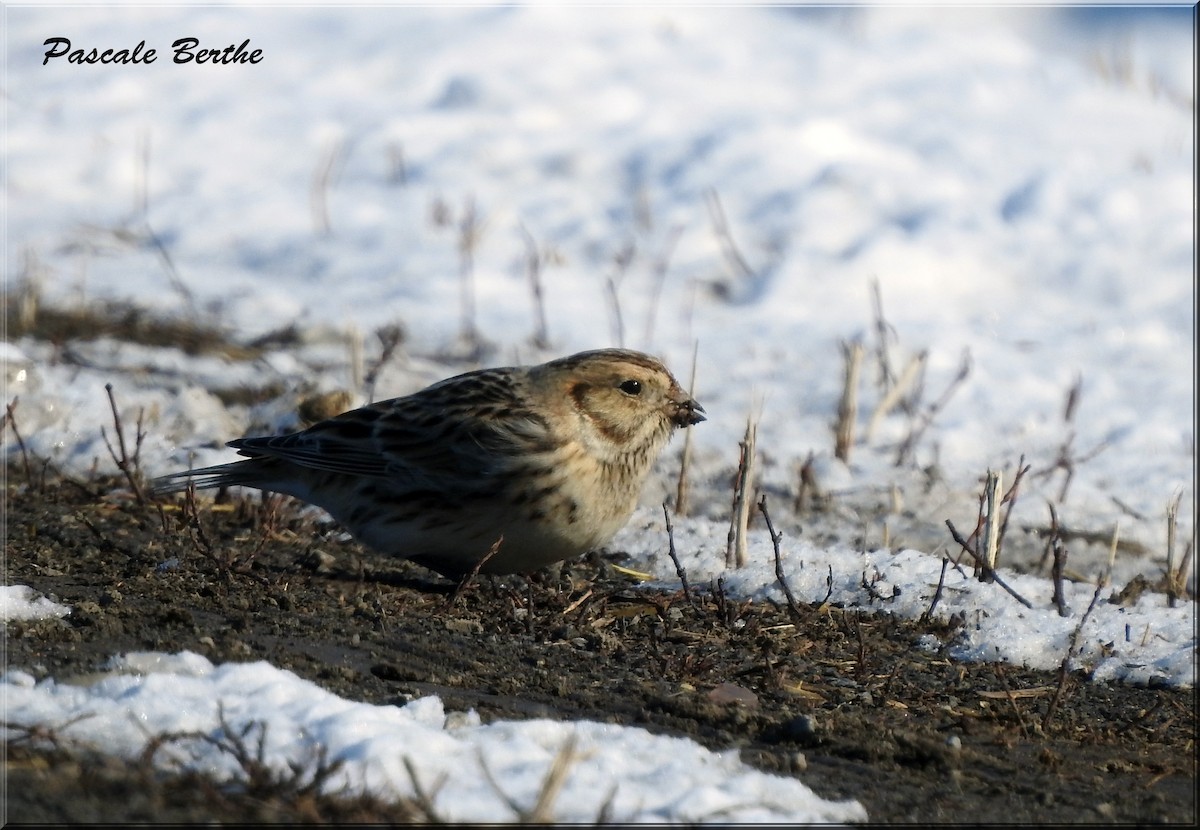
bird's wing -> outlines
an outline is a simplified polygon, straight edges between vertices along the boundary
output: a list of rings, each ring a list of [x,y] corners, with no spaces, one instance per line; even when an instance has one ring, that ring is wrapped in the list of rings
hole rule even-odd
[[[520,403],[507,385],[490,390],[495,400],[462,400],[448,380],[410,396],[372,404],[323,421],[304,431],[282,436],[240,439],[229,443],[245,456],[277,458],[310,469],[360,476],[382,478],[423,487],[490,477],[511,470],[531,455],[546,452],[553,446],[548,421]]]

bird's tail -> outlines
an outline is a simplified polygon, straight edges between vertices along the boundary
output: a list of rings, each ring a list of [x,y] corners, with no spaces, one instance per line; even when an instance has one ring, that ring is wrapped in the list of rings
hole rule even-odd
[[[186,491],[191,484],[197,489],[204,489],[234,486],[262,487],[263,481],[259,466],[254,459],[239,461],[175,473],[156,478],[151,482],[151,493],[156,496]]]

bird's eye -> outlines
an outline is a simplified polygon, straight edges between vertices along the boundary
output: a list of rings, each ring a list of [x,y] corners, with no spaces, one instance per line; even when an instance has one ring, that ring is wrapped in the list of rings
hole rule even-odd
[[[627,394],[635,396],[640,394],[642,387],[641,382],[631,379],[623,382],[619,385],[620,390]]]

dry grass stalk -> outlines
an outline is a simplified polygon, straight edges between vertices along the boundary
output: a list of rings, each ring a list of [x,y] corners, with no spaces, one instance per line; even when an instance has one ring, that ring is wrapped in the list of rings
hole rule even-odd
[[[17,441],[20,450],[27,483],[32,487],[34,483],[28,450],[18,429],[15,414],[15,410],[19,402],[19,396],[14,398],[12,402],[7,404],[3,423],[0,427],[0,444],[2,444],[3,434],[2,426],[6,425],[10,427]]]
[[[535,327],[532,341],[537,349],[548,349],[550,345],[541,274],[547,258],[547,252],[539,248],[531,233],[522,225],[520,229],[526,244],[526,252],[525,265],[535,313]]]
[[[674,250],[683,230],[683,226],[678,225],[671,227],[661,252],[654,262],[652,270],[652,285],[647,309],[644,341],[646,349],[650,349],[653,338],[659,301]]]
[[[865,437],[867,443],[871,442],[880,422],[897,404],[901,403],[921,375],[928,357],[928,352],[923,350],[909,360],[899,377],[887,390],[876,406],[869,421]]]
[[[337,174],[345,140],[338,138],[328,142],[318,163],[310,188],[310,204],[315,233],[319,235],[328,235],[332,229],[329,211],[329,193]]]
[[[986,512],[984,531],[985,544],[984,551],[984,556],[989,568],[994,571],[997,566],[1000,525],[999,512],[1001,500],[997,495],[1001,490],[1002,473],[987,470],[985,486]]]
[[[876,350],[879,375],[878,384],[885,397],[889,395],[896,384],[896,380],[891,364],[888,348],[889,340],[895,336],[895,330],[887,321],[883,312],[881,290],[878,278],[873,276],[870,282],[872,305],[877,341]]]
[[[1110,585],[1111,576],[1115,562],[1120,536],[1120,524],[1119,521],[1114,525],[1109,551],[1107,563],[1100,580],[1104,586]]]
[[[1051,579],[1052,577],[1053,591],[1052,599],[1061,617],[1069,617],[1069,610],[1066,605],[1063,587],[1064,574],[1068,556],[1068,552],[1063,543],[1056,511],[1052,503],[1047,502],[1051,517],[1051,530],[1047,548],[1053,553]]]
[[[1175,557],[1177,529],[1177,516],[1183,493],[1180,489],[1168,503],[1166,512],[1167,522],[1166,563],[1166,583],[1169,606],[1175,607],[1180,597],[1186,594],[1186,577],[1191,555],[1190,544],[1177,570],[1175,563]]]
[[[524,808],[520,805],[500,787],[484,758],[481,749],[478,754],[478,761],[485,778],[493,790],[506,804],[522,824],[545,824],[554,822],[553,806],[561,791],[571,767],[579,761],[585,759],[589,753],[582,753],[577,750],[578,739],[574,732],[561,746],[547,771],[534,804],[531,808]]]
[[[678,558],[673,537],[673,528],[670,517],[670,512],[665,501],[662,506],[668,535],[669,549],[669,555],[674,565],[677,575],[680,579],[685,599],[689,604],[693,604],[693,600],[685,569],[681,564]]]
[[[365,372],[364,343],[361,330],[352,322],[347,328],[346,337],[349,356],[351,379],[351,388],[357,393],[363,393],[367,402],[371,403],[371,398],[365,395]]]
[[[139,505],[145,503],[146,499],[141,485],[140,450],[146,434],[143,427],[144,408],[139,408],[136,425],[134,454],[129,456],[120,417],[111,383],[107,383],[105,387],[109,400],[114,422],[114,426],[120,450],[119,457],[112,445],[103,426],[101,426],[102,437],[117,467],[125,476]]]
[[[491,546],[487,554],[476,563],[470,572],[461,579],[449,598],[439,609],[439,613],[443,613],[453,607],[464,592],[476,579],[486,563],[497,554],[505,538],[501,534]]]
[[[468,196],[459,223],[458,249],[460,258],[460,282],[461,320],[460,338],[475,352],[481,347],[481,341],[475,320],[474,262],[477,249],[482,237],[486,223],[478,214],[473,196]]]
[[[864,349],[859,341],[851,343],[842,342],[841,346],[844,360],[844,380],[842,394],[839,404],[837,421],[835,427],[835,456],[842,461],[848,461],[854,438],[855,423],[857,416],[857,392],[858,380]]]
[[[690,487],[687,475],[690,463],[692,448],[692,438],[693,430],[684,430],[684,440],[681,457],[681,462],[677,485],[677,490],[675,508],[676,515],[683,516],[687,514],[689,506]],[[695,400],[695,387],[698,351],[698,341],[695,341],[688,391],[689,398]]]
[[[969,349],[964,349],[963,358],[958,371],[948,384],[941,397],[929,406],[921,416],[915,419],[906,438],[902,441],[898,449],[895,465],[900,466],[910,458],[917,444],[924,433],[932,423],[937,414],[946,406],[956,390],[969,376],[971,368],[971,359]]]
[[[746,262],[734,240],[718,194],[715,189],[710,189],[706,194],[706,200],[714,232],[720,245],[724,259],[735,280],[743,281],[754,276],[754,271]]]
[[[739,442],[740,454],[738,467],[734,483],[731,523],[727,541],[726,568],[741,568],[745,566],[747,558],[747,532],[751,501],[750,490],[753,485],[757,423],[751,414],[747,420],[746,431],[743,440]]]
[[[399,324],[382,325],[375,333],[380,343],[380,353],[378,357],[366,371],[363,380],[362,391],[368,403],[374,401],[376,385],[382,368],[391,360],[404,341],[406,336],[404,328]]]
[[[1072,633],[1068,650],[1060,665],[1058,684],[1048,706],[1041,725],[1043,731],[1047,730],[1052,719],[1057,709],[1067,684],[1072,660],[1076,658],[1080,652],[1080,639],[1084,626],[1092,613],[1098,601],[1104,586],[1102,580],[1098,578],[1095,590],[1088,607]]]
[[[775,572],[776,578],[785,596],[790,616],[799,624],[801,616],[794,596],[787,581],[782,564],[780,545],[782,537],[782,532],[776,533],[770,518],[766,502],[766,495],[764,493],[757,504],[763,515],[772,543],[774,556]]]
[[[615,268],[614,273],[606,278],[605,289],[609,307],[613,338],[615,343],[618,347],[624,347],[624,325],[619,296],[619,287],[633,260],[637,249],[632,242],[628,242],[612,257]]]
[[[983,555],[962,536],[953,524],[948,518],[945,522],[954,540],[964,552],[970,555],[981,572],[981,578],[994,582],[1002,588],[1022,604],[1029,608],[1033,607],[1031,603],[1013,589],[994,571],[989,568]]]
[[[402,143],[398,141],[391,141],[387,147],[388,179],[389,184],[402,186],[407,183],[407,171],[404,152]]]

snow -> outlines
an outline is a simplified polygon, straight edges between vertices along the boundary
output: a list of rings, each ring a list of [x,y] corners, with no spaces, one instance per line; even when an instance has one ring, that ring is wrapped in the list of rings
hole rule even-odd
[[[724,570],[730,480],[748,412],[759,411],[760,487],[771,494],[789,582],[797,597],[917,617],[929,609],[948,548],[942,520],[973,528],[981,477],[990,468],[1012,482],[1019,456],[1033,467],[1011,516],[1014,550],[1020,528],[1046,526],[1048,500],[1068,526],[1128,541],[1101,593],[1107,545],[1073,546],[1066,618],[1053,606],[1050,581],[1031,573],[1040,545],[1030,541],[999,573],[1033,608],[951,566],[934,615],[967,620],[957,640],[924,644],[953,658],[1056,668],[1066,655],[1100,681],[1194,684],[1194,606],[1149,593],[1127,607],[1106,600],[1136,573],[1156,580],[1165,566],[1165,505],[1178,494],[1180,550],[1195,538],[1194,9],[908,8],[513,8],[7,7],[5,299],[37,296],[39,307],[90,308],[114,302],[228,331],[241,343],[296,324],[303,340],[248,361],[80,335],[67,350],[25,336],[0,342],[3,383],[27,449],[79,474],[112,466],[98,428],[111,420],[104,384],[111,382],[128,430],[142,410],[148,430],[140,461],[149,475],[230,459],[224,440],[284,426],[299,396],[355,387],[350,344],[358,337],[372,359],[379,326],[402,324],[407,339],[377,380],[376,397],[402,395],[459,370],[442,356],[459,351],[461,225],[473,205],[480,226],[472,257],[475,321],[491,364],[534,360],[620,342],[661,354],[683,379],[698,346],[697,393],[710,418],[693,432],[693,515],[675,519],[675,544],[695,585],[720,577],[731,594],[780,600],[769,537],[752,527],[747,569]],[[212,666],[186,653],[79,686],[9,669],[3,685],[9,723],[75,722],[71,734],[107,745],[146,706],[127,754],[156,729],[214,729],[216,699],[241,723],[266,719],[276,761],[323,746],[353,762],[358,784],[405,789],[407,776],[378,746],[433,741],[461,763],[416,767],[424,781],[450,769],[446,787],[469,821],[500,808],[472,765],[479,751],[518,803],[531,804],[547,767],[572,733],[591,756],[575,764],[555,818],[589,821],[614,785],[614,815],[632,819],[846,821],[864,818],[860,807],[821,802],[794,780],[760,777],[726,756],[599,724],[447,722],[436,698],[388,708],[337,700],[269,665]],[[970,368],[903,466],[894,457],[915,420],[895,409],[868,428],[880,399],[872,286],[879,284],[893,372],[926,353],[924,408],[945,391],[966,359]],[[634,519],[612,544],[662,584],[675,585],[659,504],[673,488],[678,442]],[[832,425],[841,391],[841,342],[864,343],[857,437],[848,463],[832,458]],[[156,47],[157,62],[129,67],[43,62],[44,39],[61,35],[82,48]],[[258,65],[174,65],[169,44],[188,35],[217,48],[247,39],[265,55]],[[835,497],[829,518],[791,517],[784,503],[810,453],[820,486]],[[72,597],[41,598],[15,584],[0,592],[5,621],[65,614]],[[536,349],[525,234],[539,246],[551,349]],[[286,394],[257,408],[224,405],[224,392],[276,384]],[[695,790],[676,804],[644,785],[662,776]],[[864,520],[889,499],[899,501],[883,528]],[[1064,498],[1064,470],[1054,466],[1064,448],[1077,460]],[[193,745],[193,763],[220,765],[210,746]],[[1063,417],[1067,392],[1081,384],[1073,418]]]
[[[56,737],[130,759],[139,756],[153,736],[168,733],[181,736],[158,749],[156,759],[166,767],[198,769],[224,782],[242,772],[232,752],[204,739],[241,735],[255,752],[262,737],[261,759],[282,776],[289,772],[289,758],[309,775],[316,775],[323,750],[326,764],[342,763],[323,785],[325,792],[415,797],[417,789],[429,794],[436,815],[451,822],[518,821],[508,800],[531,812],[547,775],[557,762],[568,764],[565,784],[550,807],[558,822],[590,822],[605,813],[615,821],[727,822],[864,821],[867,815],[858,803],[822,801],[800,782],[751,770],[738,761],[736,749],[714,754],[689,740],[653,735],[642,729],[590,722],[523,721],[482,724],[474,713],[446,713],[437,697],[420,698],[403,706],[379,706],[344,700],[289,672],[262,662],[215,665],[195,653],[134,653],[112,660],[107,675],[83,685],[35,680],[29,673],[11,669],[2,679],[9,722],[55,725]]]
[[[30,587],[21,585],[12,585],[8,586],[0,586],[0,622],[19,621],[33,621],[42,619],[63,617],[69,614],[72,609],[40,595]]]

